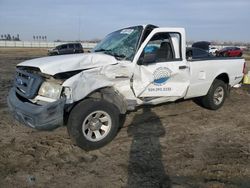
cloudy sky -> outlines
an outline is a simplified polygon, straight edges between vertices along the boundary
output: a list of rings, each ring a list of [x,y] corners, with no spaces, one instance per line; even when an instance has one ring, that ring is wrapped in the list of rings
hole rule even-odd
[[[20,38],[24,40],[32,40],[34,35],[46,35],[50,41],[58,39],[69,40],[102,38],[111,31],[124,27],[149,23],[161,26],[172,27],[185,27],[188,40],[209,40],[250,42],[250,0],[153,0],[149,1],[143,0],[83,0],[0,0],[0,34],[5,34],[10,33],[11,35],[20,34]]]

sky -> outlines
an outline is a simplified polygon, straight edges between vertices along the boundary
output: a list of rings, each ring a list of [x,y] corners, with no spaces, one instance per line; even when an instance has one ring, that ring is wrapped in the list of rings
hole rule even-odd
[[[20,35],[21,40],[33,40],[33,35],[46,35],[49,41],[59,40],[82,40],[101,39],[110,32],[129,26],[140,25],[149,23],[163,27],[185,27],[188,40],[199,41],[197,40],[235,41],[250,42],[250,0],[149,0],[87,0],[0,0],[0,34]]]

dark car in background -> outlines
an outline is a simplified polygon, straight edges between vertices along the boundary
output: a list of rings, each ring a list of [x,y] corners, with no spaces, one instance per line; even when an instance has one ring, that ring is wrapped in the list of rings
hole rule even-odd
[[[69,54],[80,53],[84,53],[83,47],[82,47],[81,43],[66,43],[68,44],[64,44],[57,46],[54,48],[50,50],[48,50],[48,55],[58,55]]]
[[[206,41],[199,41],[194,43],[193,42],[192,47],[197,48],[203,49],[204,50],[208,52],[214,56],[216,56],[218,49],[216,47],[212,46],[212,44],[210,42]]]
[[[200,48],[193,47],[189,47],[187,48],[186,49],[186,58],[189,60],[196,59],[200,59],[213,57],[213,55],[207,51]]]
[[[232,57],[241,57],[243,53],[243,52],[240,48],[236,47],[226,47],[222,49],[217,52],[217,56]]]
[[[203,49],[204,50],[209,51],[209,46],[210,48],[211,43],[207,41],[199,41],[194,43],[193,42],[192,47],[197,48]]]

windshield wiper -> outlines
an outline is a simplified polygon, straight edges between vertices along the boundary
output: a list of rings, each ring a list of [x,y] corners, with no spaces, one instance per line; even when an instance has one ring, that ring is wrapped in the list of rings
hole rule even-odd
[[[111,55],[120,60],[125,58],[126,56],[123,54],[118,54],[109,49],[105,49],[101,48],[102,49],[98,49],[93,52],[104,52],[106,54]]]
[[[124,59],[126,56],[124,54],[120,54],[114,53],[112,55],[117,58],[119,58],[119,60]]]
[[[102,48],[100,49],[98,49],[93,52],[100,52],[109,51],[111,50],[107,50]]]

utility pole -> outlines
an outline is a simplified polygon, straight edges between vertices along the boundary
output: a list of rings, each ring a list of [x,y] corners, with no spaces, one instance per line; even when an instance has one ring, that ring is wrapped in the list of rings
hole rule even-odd
[[[81,39],[80,36],[81,28],[81,24],[80,15],[79,15],[78,19],[79,17],[78,24],[78,37],[79,43]]]

